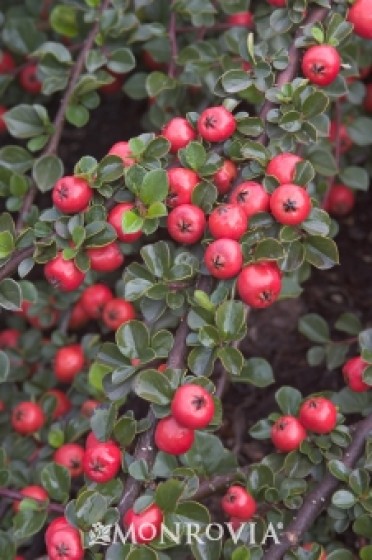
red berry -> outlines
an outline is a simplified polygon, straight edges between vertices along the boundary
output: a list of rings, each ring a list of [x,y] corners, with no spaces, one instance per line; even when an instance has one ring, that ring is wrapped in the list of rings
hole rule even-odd
[[[229,15],[226,22],[232,26],[234,26],[251,27],[253,25],[254,19],[253,15],[250,11],[246,11],[244,12],[239,12]]]
[[[200,181],[199,177],[193,170],[182,168],[170,168],[167,172],[169,184],[169,194],[167,200],[167,205],[173,208],[182,204],[191,204],[191,198],[193,190]]]
[[[120,298],[114,298],[108,301],[104,307],[102,315],[102,319],[104,323],[108,328],[112,330],[116,330],[123,324],[127,322],[136,318],[136,312],[134,307],[132,303]]]
[[[311,209],[311,200],[309,195],[304,188],[293,184],[280,185],[273,193],[270,200],[270,209],[273,215],[278,222],[285,225],[289,225],[293,226],[302,223],[309,216]]]
[[[38,431],[45,424],[45,417],[42,408],[36,403],[29,401],[24,401],[15,406],[12,411],[11,422],[13,429],[17,432],[23,435],[28,435]]]
[[[7,132],[7,128],[4,118],[3,120],[3,116],[8,110],[5,106],[1,105],[0,106],[0,134],[6,133]]]
[[[337,410],[334,404],[330,400],[323,397],[315,397],[308,399],[301,405],[299,413],[299,419],[304,428],[318,434],[326,434],[334,430],[337,424]]]
[[[350,8],[347,16],[347,20],[354,25],[354,33],[359,36],[365,39],[372,39],[372,19],[371,0],[356,0]]]
[[[159,536],[161,531],[161,526],[163,522],[163,514],[159,507],[156,504],[152,504],[144,510],[139,513],[135,513],[133,509],[128,510],[123,517],[123,524],[126,529],[132,528],[132,538],[133,542],[140,544],[151,542]]]
[[[208,224],[210,232],[215,239],[224,238],[239,240],[247,230],[247,218],[243,209],[238,204],[222,204],[214,209],[212,213],[210,214]]]
[[[129,203],[120,203],[112,208],[108,215],[108,221],[115,230],[117,234],[119,240],[127,243],[131,243],[139,239],[142,234],[141,230],[131,233],[123,233],[122,222],[124,213],[128,211],[133,210],[135,204]]]
[[[102,444],[103,443],[115,445],[117,444],[114,441],[110,439],[106,441],[102,441],[97,438],[94,433],[95,432],[90,432],[87,437],[85,444],[85,448],[87,449],[94,448],[98,445]]]
[[[157,367],[157,371],[161,373],[163,373],[168,367],[166,363],[162,364],[161,364]]]
[[[179,424],[172,415],[167,417],[163,418],[157,424],[155,432],[155,442],[159,450],[172,455],[179,455],[187,452],[192,447],[194,440],[194,431]]]
[[[48,494],[43,487],[36,485],[31,485],[23,488],[19,493],[26,498],[32,498],[38,501],[45,501],[49,498]],[[18,513],[21,501],[13,501],[13,510]]]
[[[6,410],[6,406],[4,401],[0,400],[0,413],[5,411]],[[159,368],[158,369],[160,372]]]
[[[344,124],[337,125],[337,123],[332,120],[330,126],[329,137],[330,141],[334,144],[338,141],[340,146],[340,153],[343,154],[347,152],[351,148],[353,144],[352,140],[350,137],[346,127]]]
[[[58,449],[54,452],[53,458],[54,462],[60,465],[65,467],[69,470],[71,477],[77,477],[83,473],[83,462],[85,451],[83,447],[77,444],[73,443],[68,443],[63,445]]]
[[[367,112],[371,113],[372,111],[372,84],[367,84],[366,87],[366,92],[364,100],[364,108]]]
[[[236,122],[234,116],[223,106],[217,106],[213,107],[210,107],[204,110],[200,116],[197,123],[198,131],[202,138],[210,142],[223,142],[233,135],[236,129]]]
[[[169,214],[167,220],[167,226],[170,236],[177,242],[185,244],[194,244],[202,238],[206,225],[206,220],[204,212],[197,206],[189,204],[183,204],[173,209]]]
[[[207,248],[204,255],[204,262],[211,275],[219,279],[226,279],[235,277],[241,270],[243,263],[243,256],[241,246],[237,241],[230,239],[225,239],[221,238],[211,243]]]
[[[202,386],[194,384],[185,384],[177,389],[171,403],[171,411],[174,418],[180,425],[190,429],[201,429],[206,427],[211,421],[214,415],[215,409],[213,398]]]
[[[45,535],[45,540],[46,544],[48,543],[52,534],[61,529],[68,528],[72,527],[70,526],[66,518],[62,516],[60,516],[51,521],[46,530]]]
[[[25,91],[32,94],[36,95],[40,93],[42,88],[42,84],[39,80],[37,76],[37,64],[30,64],[22,69],[19,74],[19,78],[20,84]]]
[[[314,547],[315,544],[318,544],[316,543],[307,543],[302,545],[302,548],[307,551],[312,551]],[[316,559],[319,560],[327,560],[327,556],[325,552],[322,547],[322,550],[320,556]]]
[[[130,361],[132,366],[135,367],[137,367],[141,365],[141,359],[137,358],[132,358]]]
[[[314,84],[322,86],[326,86],[332,83],[339,74],[341,65],[341,58],[336,48],[330,45],[318,45],[309,48],[304,55],[302,62],[302,69],[304,76],[310,80]]]
[[[146,50],[142,50],[142,60],[147,69],[155,71],[156,70],[163,71],[166,65],[165,64],[154,59],[154,58],[150,52]]]
[[[105,67],[105,71],[109,73],[113,78],[113,82],[103,85],[99,87],[99,91],[107,95],[111,95],[120,92],[124,81],[124,75],[122,74],[118,74],[106,68]]]
[[[273,304],[279,296],[281,289],[281,273],[276,263],[269,261],[264,261],[251,264],[243,268],[237,279],[237,288],[239,295],[243,302],[255,308],[264,308]]]
[[[295,154],[285,152],[273,157],[269,163],[266,169],[266,174],[274,176],[280,184],[284,184],[293,183],[295,176],[297,163],[301,162],[304,160]]]
[[[0,54],[0,75],[6,74],[12,71],[15,67],[15,62],[13,57],[9,52],[5,51],[1,51]]]
[[[91,248],[86,251],[89,257],[92,270],[103,272],[110,272],[115,270],[119,268],[124,262],[125,257],[121,251],[118,242],[114,242],[102,247]]]
[[[101,403],[98,401],[91,399],[87,399],[81,406],[81,414],[86,417],[89,418],[93,415],[94,411]]]
[[[88,322],[89,318],[85,311],[85,310],[80,300],[75,303],[72,309],[72,311],[69,322],[69,329],[76,330],[82,327]]]
[[[269,210],[270,196],[261,184],[253,181],[246,181],[237,186],[229,197],[229,201],[234,204],[236,204],[241,207],[248,219],[252,216],[260,212],[268,212]]]
[[[54,361],[54,373],[56,378],[60,381],[66,383],[72,382],[76,375],[80,373],[84,367],[85,359],[84,353],[80,344],[72,344],[71,345],[67,345],[57,350]]]
[[[344,365],[342,371],[345,381],[351,390],[355,392],[364,392],[370,389],[370,386],[363,381],[363,375],[364,371],[371,365],[366,362],[359,356],[357,356],[348,360]]]
[[[355,204],[355,195],[353,190],[346,186],[342,184],[334,184],[329,191],[323,203],[323,208],[328,212],[333,215],[338,216],[344,216],[351,212]]]
[[[135,164],[135,160],[132,156],[129,144],[130,143],[125,141],[121,141],[114,144],[110,149],[108,153],[109,155],[113,155],[117,156],[121,158],[125,167],[129,167]]]
[[[84,556],[84,550],[82,546],[80,534],[78,530],[73,527],[65,527],[51,533],[48,542],[46,543],[48,556],[49,560],[83,560]]]
[[[112,291],[104,284],[95,284],[85,289],[81,297],[81,302],[84,309],[86,313],[90,318],[94,319],[98,319],[102,317],[104,306],[114,297]]]
[[[19,342],[19,339],[21,335],[20,331],[16,329],[7,329],[0,331],[0,349],[11,348],[16,348]]]
[[[85,475],[91,480],[98,483],[103,483],[107,482],[115,477],[120,469],[122,456],[120,448],[116,445],[111,443],[100,443],[95,446],[87,449],[84,456],[83,466]]]
[[[86,180],[77,177],[71,176],[65,176],[58,180],[55,185],[52,192],[52,199],[56,208],[65,214],[73,214],[84,211],[86,210],[93,196],[93,192]]]
[[[278,451],[289,452],[298,449],[303,441],[306,439],[307,434],[304,428],[297,418],[290,416],[283,416],[278,419],[273,426],[271,432],[271,439]]]
[[[56,257],[47,263],[44,267],[44,273],[47,280],[50,283],[56,288],[66,292],[76,290],[83,282],[86,275],[77,268],[73,260],[65,260],[63,257],[62,252],[59,252]]]
[[[64,415],[71,410],[71,402],[64,392],[60,390],[56,389],[51,389],[45,392],[45,396],[50,396],[54,397],[55,401],[56,401],[52,415],[52,419],[56,419]]]
[[[162,129],[162,134],[170,143],[170,153],[177,153],[179,149],[183,148],[196,138],[196,134],[194,129],[186,119],[179,117],[175,117],[168,122]]]
[[[221,168],[215,173],[213,177],[213,181],[217,188],[220,194],[226,194],[230,189],[232,183],[237,176],[237,168],[234,162],[225,158]]]
[[[237,485],[233,485],[226,492],[221,501],[222,508],[226,515],[236,518],[243,521],[247,521],[252,518],[256,511],[257,507],[256,501],[246,489]]]
[[[286,0],[267,0],[269,4],[275,7],[281,8],[286,6]]]

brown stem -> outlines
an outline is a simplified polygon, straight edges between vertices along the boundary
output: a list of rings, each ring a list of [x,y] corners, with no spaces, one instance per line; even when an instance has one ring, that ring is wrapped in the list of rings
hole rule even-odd
[[[341,482],[335,478],[331,474],[327,474],[317,486],[307,495],[303,504],[293,520],[286,529],[281,538],[280,544],[274,544],[267,550],[262,560],[281,560],[286,552],[293,546],[297,546],[301,539],[302,535],[309,529],[327,504],[333,493]],[[365,441],[372,431],[372,414],[365,419],[351,427],[353,435],[353,441],[344,453],[343,460],[344,465],[349,468],[353,468],[364,451]]]
[[[34,248],[35,247],[28,247],[20,250],[13,254],[9,261],[1,268],[0,273],[0,280],[2,280],[12,274],[12,273],[18,266],[22,261],[33,254]]]
[[[97,20],[92,28],[85,41],[73,68],[68,86],[62,98],[61,103],[53,123],[54,131],[48,144],[41,155],[51,155],[56,153],[60,142],[65,123],[65,119],[67,108],[74,94],[74,90],[83,71],[87,53],[91,50],[100,26],[100,16],[105,9],[110,5],[111,0],[104,0],[98,14]],[[19,215],[17,223],[17,231],[21,230],[36,196],[38,192],[37,186],[32,185],[24,199]]]
[[[20,501],[26,498],[23,494],[18,491],[5,488],[0,488],[0,496],[6,499],[13,501]],[[54,512],[64,514],[65,509],[63,505],[50,502],[47,507],[48,512]],[[35,498],[31,498],[37,502],[44,503],[44,500],[39,500]]]
[[[240,478],[245,477],[248,473],[250,467],[248,466],[237,468],[237,469],[229,473],[223,475],[219,475],[215,476],[208,480],[201,482],[197,491],[192,497],[192,499],[197,501],[205,498],[211,495],[222,491],[226,489],[231,483]]]

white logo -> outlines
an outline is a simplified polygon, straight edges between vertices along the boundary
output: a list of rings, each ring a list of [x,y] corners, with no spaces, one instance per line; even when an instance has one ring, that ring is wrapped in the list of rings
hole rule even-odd
[[[111,545],[111,531],[112,525],[104,525],[100,522],[96,522],[98,523],[93,524],[88,536],[89,539],[88,546],[100,545],[107,546]]]

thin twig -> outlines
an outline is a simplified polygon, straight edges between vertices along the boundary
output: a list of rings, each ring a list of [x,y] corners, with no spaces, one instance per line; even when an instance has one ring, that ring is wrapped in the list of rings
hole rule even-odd
[[[0,496],[6,499],[13,501],[20,501],[28,497],[16,490],[12,490],[7,488],[0,488]],[[65,508],[63,505],[50,502],[47,507],[47,511],[63,514],[65,510]],[[44,503],[44,500],[40,500],[35,498],[31,498],[37,502]]]

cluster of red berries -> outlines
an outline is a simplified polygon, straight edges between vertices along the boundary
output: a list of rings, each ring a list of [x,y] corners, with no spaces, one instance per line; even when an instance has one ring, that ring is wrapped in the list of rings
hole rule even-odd
[[[363,360],[362,356],[355,356],[357,357],[350,358],[344,365],[342,369],[343,376],[346,383],[351,390],[355,392],[367,392],[372,387],[363,381],[363,374],[367,368],[372,365]]]
[[[288,415],[278,418],[274,424],[271,431],[271,438],[274,445],[278,451],[285,452],[289,452],[298,449],[307,436],[307,430],[319,434],[327,434],[334,430],[337,424],[337,408],[329,399],[322,397],[313,397],[308,399],[301,405],[298,417]]]
[[[215,410],[214,402],[212,396],[202,386],[194,384],[185,384],[177,389],[171,403],[171,415],[161,419],[156,426],[155,435],[155,442],[158,448],[162,451],[172,455],[179,455],[185,453],[192,447],[194,440],[194,431],[200,429],[206,428],[213,418]]]

